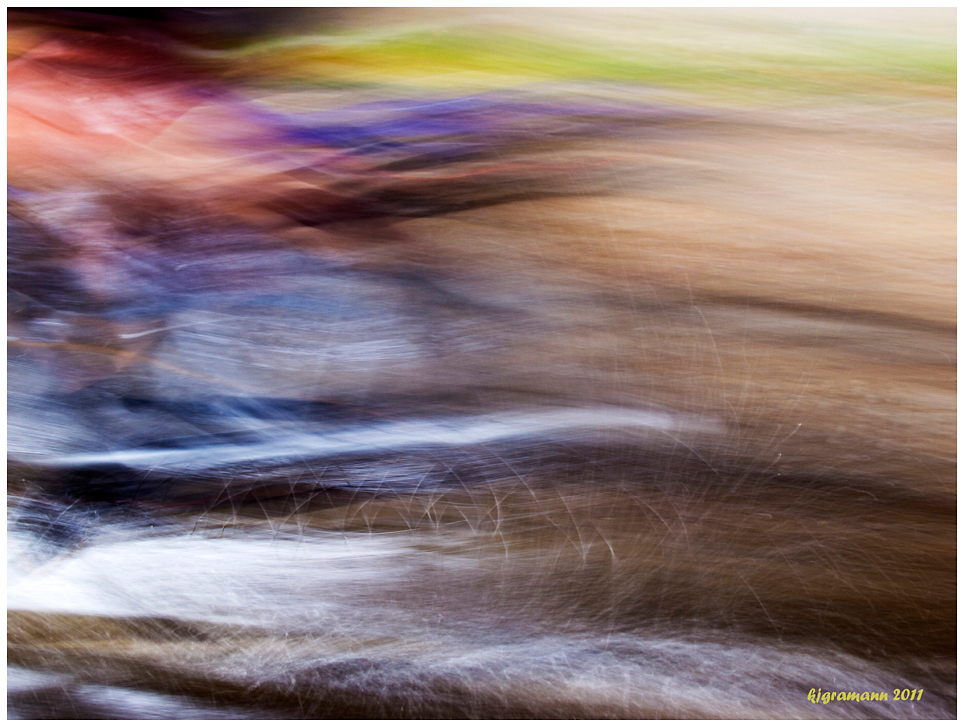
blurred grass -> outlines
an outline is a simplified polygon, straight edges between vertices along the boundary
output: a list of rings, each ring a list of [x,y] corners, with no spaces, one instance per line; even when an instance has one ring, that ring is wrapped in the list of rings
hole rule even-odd
[[[214,56],[230,62],[229,75],[241,78],[307,83],[344,84],[399,82],[433,86],[495,87],[552,81],[604,81],[639,84],[706,95],[718,101],[780,102],[781,97],[804,95],[850,97],[955,99],[957,71],[953,14],[947,34],[944,25],[917,27],[911,12],[908,26],[850,23],[830,12],[820,22],[777,16],[699,14],[656,16],[642,12],[635,15],[587,16],[593,31],[581,35],[572,14],[562,25],[549,18],[545,27],[538,27],[528,14],[497,15],[498,22],[478,25],[462,20],[422,24],[384,22],[380,25],[345,28],[323,35],[308,35],[264,40]]]

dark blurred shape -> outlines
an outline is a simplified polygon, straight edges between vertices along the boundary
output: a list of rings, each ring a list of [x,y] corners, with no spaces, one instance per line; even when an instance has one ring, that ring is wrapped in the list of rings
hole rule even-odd
[[[309,11],[296,8],[9,8],[8,22],[30,22],[65,28],[109,34],[119,40],[130,38],[156,39],[163,36],[200,46],[215,49],[231,48],[259,38],[302,30],[307,16],[317,26],[322,26],[327,20],[339,17],[339,9],[316,8]]]

